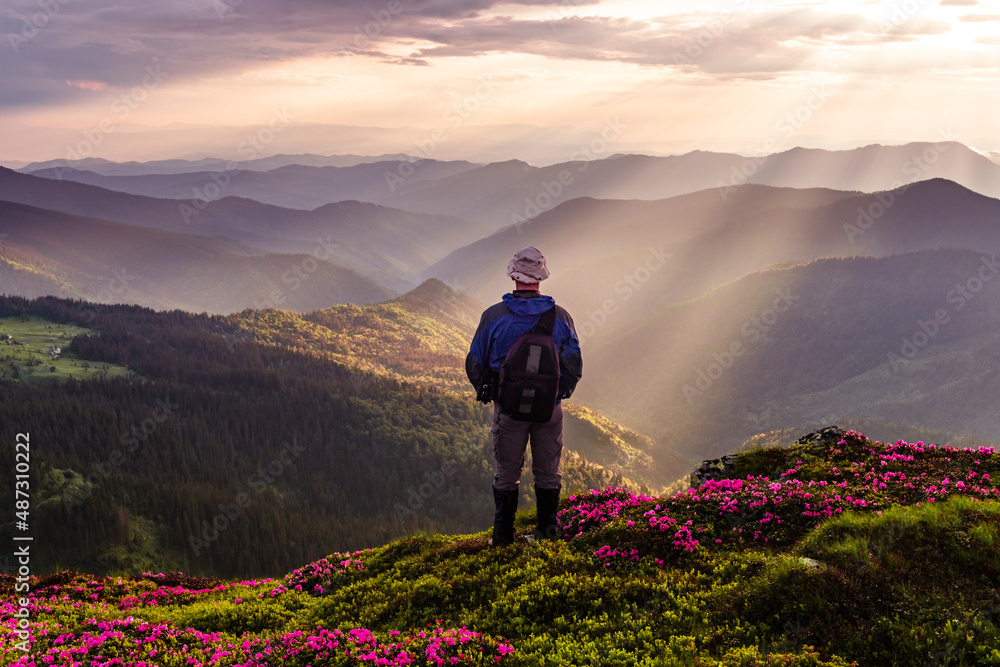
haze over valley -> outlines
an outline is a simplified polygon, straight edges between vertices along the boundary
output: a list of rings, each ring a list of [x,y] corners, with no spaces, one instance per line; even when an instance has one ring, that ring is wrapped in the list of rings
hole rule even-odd
[[[543,287],[573,314],[585,354],[586,378],[575,397],[581,404],[651,438],[644,483],[670,486],[702,459],[727,453],[758,433],[857,421],[925,427],[952,437],[989,440],[998,425],[983,401],[992,394],[991,353],[1000,296],[994,289],[1000,203],[993,196],[999,166],[960,143],[946,141],[828,151],[795,149],[758,158],[700,152],[670,157],[623,155],[537,168],[517,161],[485,164],[374,158],[286,156],[237,170],[197,171],[220,162],[88,163],[98,171],[41,164],[0,171],[0,197],[4,292],[30,298],[48,295],[107,304],[122,303],[224,316],[272,308],[305,315],[345,304],[366,307],[389,302],[412,291],[459,293],[468,301],[461,323],[452,323],[451,353],[423,371],[409,366],[405,373],[469,400],[463,377],[463,348],[475,329],[477,313],[509,289],[505,263],[518,248],[531,244],[544,250],[553,276]],[[335,345],[338,360],[350,366],[381,368],[390,351],[348,353]],[[326,349],[315,337],[282,339],[286,332],[261,341],[305,350]],[[440,355],[441,342],[426,334],[405,344]],[[198,183],[217,186],[217,197],[191,196]],[[411,166],[411,179],[396,183],[401,166]],[[344,319],[333,330],[350,330],[359,323]]]

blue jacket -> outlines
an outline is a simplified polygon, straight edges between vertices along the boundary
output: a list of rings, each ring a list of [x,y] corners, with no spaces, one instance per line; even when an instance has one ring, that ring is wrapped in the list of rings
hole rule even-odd
[[[553,297],[532,293],[503,294],[503,300],[484,311],[473,339],[466,361],[467,376],[474,387],[479,389],[487,363],[495,372],[499,370],[508,350],[518,338],[536,326],[542,314],[555,305]],[[560,355],[560,399],[570,397],[582,375],[582,360],[579,342],[571,316],[562,307],[557,307],[553,338]]]

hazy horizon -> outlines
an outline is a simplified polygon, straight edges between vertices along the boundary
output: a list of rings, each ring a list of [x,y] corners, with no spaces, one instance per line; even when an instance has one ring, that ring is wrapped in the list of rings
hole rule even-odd
[[[398,0],[334,3],[221,0],[196,6],[181,2],[108,4],[99,0],[54,1],[45,7],[31,0],[14,0],[0,15],[3,34],[0,115],[6,134],[0,156],[1,164],[86,157],[143,161],[201,155],[236,158],[248,136],[262,137],[254,157],[283,153],[352,154],[415,153],[422,145],[434,158],[491,161],[518,158],[536,164],[568,161],[577,149],[603,137],[597,157],[620,153],[680,154],[696,149],[749,154],[777,152],[796,146],[831,149],[937,140],[944,133],[981,151],[1000,150],[990,111],[1000,100],[994,77],[1000,64],[1000,15],[990,3],[968,0],[877,2],[689,2],[534,0]]]
[[[618,155],[677,156],[699,151],[750,156],[772,155],[795,149],[845,151],[871,146],[901,146],[913,143],[935,143],[945,138],[941,136],[895,142],[870,138],[823,143],[820,139],[813,142],[805,141],[768,152],[744,148],[724,139],[704,139],[699,142],[665,142],[650,145],[621,143],[616,150],[592,151],[587,155],[576,152],[586,145],[587,131],[574,128],[553,128],[499,125],[463,128],[468,133],[479,132],[478,136],[449,147],[440,146],[429,158],[443,160],[462,160],[482,164],[518,159],[534,166],[547,166],[579,159],[601,159]],[[418,159],[425,156],[418,141],[407,147],[404,142],[374,143],[368,145],[346,144],[342,150],[316,150],[309,131],[317,132],[317,125],[297,127],[291,124],[287,129],[300,131],[300,136],[289,136],[283,143],[276,139],[267,146],[273,150],[257,150],[245,138],[234,148],[224,139],[234,134],[253,132],[256,128],[209,128],[192,126],[181,131],[197,131],[205,149],[137,151],[116,148],[89,157],[116,163],[142,163],[175,160],[195,161],[209,159],[242,161],[284,155],[354,156],[369,157],[408,155]],[[30,164],[56,160],[74,168],[85,158],[73,158],[57,151],[40,151],[31,159],[0,158],[0,166],[18,170]],[[520,127],[528,135],[546,135],[548,144],[534,144],[524,151],[524,142],[513,143],[511,149],[485,138],[498,132]],[[958,141],[973,150],[996,161],[1000,142],[974,142]],[[177,132],[180,128],[161,128],[135,129],[131,134],[142,134],[144,144],[155,141],[159,132]],[[47,128],[44,133],[54,142],[83,136],[76,130],[55,130]],[[412,132],[412,128],[379,128],[387,133]],[[222,137],[214,141],[203,138],[211,132]],[[121,133],[122,143],[133,137]],[[601,133],[590,133],[597,139]]]

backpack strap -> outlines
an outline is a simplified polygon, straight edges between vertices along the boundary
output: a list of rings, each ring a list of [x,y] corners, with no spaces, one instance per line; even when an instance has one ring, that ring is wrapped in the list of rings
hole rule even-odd
[[[536,325],[532,330],[534,333],[538,333],[550,336],[554,335],[554,330],[556,318],[556,306],[553,306],[552,308],[544,312]]]

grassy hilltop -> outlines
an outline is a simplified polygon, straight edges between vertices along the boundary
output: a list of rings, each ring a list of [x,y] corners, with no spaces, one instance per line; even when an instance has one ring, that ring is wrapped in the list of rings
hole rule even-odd
[[[2,578],[3,665],[561,665],[1000,665],[1000,592],[1000,494],[993,481],[1000,473],[1000,456],[991,448],[961,449],[916,443],[881,444],[856,433],[826,430],[785,449],[767,448],[743,453],[690,491],[657,499],[610,487],[564,498],[559,515],[566,539],[553,543],[523,543],[497,550],[486,549],[487,534],[410,537],[376,549],[330,555],[274,580],[226,581],[172,574],[102,577],[67,572],[31,581],[31,653],[16,649],[14,577]],[[517,525],[526,534],[534,517],[522,513]]]

